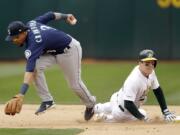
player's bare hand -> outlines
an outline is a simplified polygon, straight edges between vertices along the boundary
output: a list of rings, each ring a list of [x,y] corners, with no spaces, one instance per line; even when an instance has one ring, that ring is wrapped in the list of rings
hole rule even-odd
[[[77,19],[73,16],[75,15],[69,14],[68,15],[66,22],[70,24],[71,25],[75,25],[77,23]]]

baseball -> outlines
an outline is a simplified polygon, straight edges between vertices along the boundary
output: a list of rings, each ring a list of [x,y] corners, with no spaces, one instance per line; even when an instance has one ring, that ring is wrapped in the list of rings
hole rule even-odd
[[[75,20],[74,18],[71,22],[72,25],[75,25],[77,22],[76,18]]]

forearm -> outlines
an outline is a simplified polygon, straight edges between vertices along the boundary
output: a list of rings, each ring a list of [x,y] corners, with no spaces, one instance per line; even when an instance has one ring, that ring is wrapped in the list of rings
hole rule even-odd
[[[25,72],[24,79],[23,83],[21,87],[20,92],[22,95],[25,95],[29,87],[29,85],[32,81],[34,76],[34,72]]]
[[[138,109],[132,101],[125,100],[124,103],[125,108],[135,117],[140,120],[142,120],[146,117],[140,113]]]
[[[34,77],[34,72],[25,72],[24,77],[24,81],[23,82],[27,84],[30,84],[32,81]]]
[[[153,90],[155,97],[156,95],[156,99],[157,99],[160,106],[162,113],[166,108],[167,110],[167,106],[163,92],[161,88],[162,87],[158,87],[158,88]]]
[[[55,20],[59,20],[62,19],[66,20],[68,16],[68,14],[58,13],[59,12],[54,12]]]

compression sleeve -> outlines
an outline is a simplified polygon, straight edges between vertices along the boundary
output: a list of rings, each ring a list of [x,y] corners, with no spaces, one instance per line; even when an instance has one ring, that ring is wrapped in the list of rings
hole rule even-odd
[[[163,111],[163,110],[167,109],[167,106],[163,92],[161,88],[161,87],[156,88],[158,89],[153,89],[154,95],[156,96],[156,100],[157,99],[160,106],[162,113]]]
[[[134,101],[125,100],[124,103],[125,108],[135,117],[140,120],[143,120],[145,116],[140,113],[138,109],[133,102]]]

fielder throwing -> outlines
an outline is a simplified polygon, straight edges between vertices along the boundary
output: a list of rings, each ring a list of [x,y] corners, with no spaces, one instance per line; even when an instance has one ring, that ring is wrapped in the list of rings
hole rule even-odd
[[[24,77],[24,81],[20,90],[19,94],[15,95],[6,105],[5,110],[6,115],[14,115],[20,112],[22,105],[23,98],[28,89],[30,82],[33,80],[36,87],[39,95],[42,100],[42,102],[39,108],[34,114],[38,114],[45,111],[50,108],[54,106],[54,102],[53,98],[50,93],[45,79],[44,70],[54,64],[58,64],[62,70],[69,85],[80,99],[81,99],[86,106],[86,108],[84,116],[85,120],[90,120],[94,113],[93,108],[95,104],[96,99],[91,94],[81,79],[81,67],[82,49],[79,42],[75,39],[69,35],[60,30],[51,27],[46,25],[49,21],[56,20],[64,20],[71,25],[75,25],[77,20],[72,14],[65,14],[53,12],[48,12],[41,16],[40,16],[33,20],[29,21],[26,25],[19,21],[14,21],[9,24],[8,29],[8,36],[6,37],[6,41],[10,41],[19,46],[23,46],[26,42],[25,51],[25,56],[27,60],[26,71]]]
[[[166,104],[165,98],[161,87],[160,86],[155,73],[154,70],[157,64],[157,59],[156,59],[153,51],[151,50],[144,50],[140,52],[139,57],[139,65],[135,67],[127,78],[122,87],[119,91],[114,93],[111,97],[110,102],[109,102],[102,104],[100,103],[95,105],[94,110],[95,114],[97,114],[98,119],[101,120],[108,122],[130,121],[133,120],[142,120],[147,121],[148,117],[145,111],[146,110],[140,109],[140,107],[146,101],[148,92],[149,92],[149,89],[153,89],[153,91],[157,99],[160,106],[162,112],[166,121],[173,121],[177,118],[176,117],[173,113],[170,112]]]

